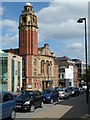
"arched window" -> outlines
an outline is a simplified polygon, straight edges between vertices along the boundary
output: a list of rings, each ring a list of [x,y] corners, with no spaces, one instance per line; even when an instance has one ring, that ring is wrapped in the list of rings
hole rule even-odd
[[[49,61],[46,61],[46,74],[49,74]]]
[[[52,61],[50,61],[50,76],[52,73]]]
[[[44,60],[42,60],[41,63],[41,73],[44,73]]]
[[[36,80],[35,82],[35,89],[36,87]]]
[[[36,57],[34,60],[34,65],[36,65]]]

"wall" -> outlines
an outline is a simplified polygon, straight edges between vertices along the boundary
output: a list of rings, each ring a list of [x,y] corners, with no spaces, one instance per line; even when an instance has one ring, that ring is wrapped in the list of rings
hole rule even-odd
[[[18,92],[17,91],[18,79],[18,62],[20,62],[20,90],[22,86],[22,57],[18,56],[14,54],[8,53],[8,91],[11,91],[12,79],[12,60],[14,60],[14,93]]]

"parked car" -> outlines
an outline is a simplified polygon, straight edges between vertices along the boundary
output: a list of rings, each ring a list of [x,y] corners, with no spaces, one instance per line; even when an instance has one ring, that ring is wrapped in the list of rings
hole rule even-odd
[[[0,116],[1,114],[0,118],[3,119],[9,118],[9,120],[14,120],[16,116],[16,102],[15,98],[13,94],[9,92],[0,92],[0,110],[1,108],[0,112]]]
[[[80,88],[74,87],[71,87],[67,88],[67,91],[70,92],[70,96],[76,96],[80,94],[79,89]]]
[[[81,87],[79,87],[79,90],[80,94],[83,94],[84,92],[83,88]]]
[[[75,91],[74,94],[75,96],[79,96],[80,94],[79,88],[78,87],[74,87]]]
[[[45,89],[43,92],[43,101],[46,102],[51,103],[51,104],[55,101],[59,101],[59,94],[57,90],[53,89]]]
[[[68,92],[66,88],[58,88],[57,90],[59,93],[59,98],[69,98],[70,94],[69,90]]]
[[[87,86],[85,84],[83,87],[84,91],[88,90],[87,89]]]
[[[34,90],[36,91],[30,91],[24,90],[26,91],[22,91],[17,97],[16,100],[16,104],[17,110],[27,111],[34,112],[35,108],[38,107],[43,107],[43,97],[40,91]]]

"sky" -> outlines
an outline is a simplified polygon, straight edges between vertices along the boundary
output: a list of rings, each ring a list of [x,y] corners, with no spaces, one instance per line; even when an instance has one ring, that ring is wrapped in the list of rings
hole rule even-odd
[[[37,15],[38,25],[38,47],[40,47],[44,46],[45,43],[48,43],[49,45],[50,50],[53,52],[56,57],[67,56],[71,58],[76,58],[81,60],[85,60],[84,43],[84,37],[85,39],[84,32],[84,23],[80,24],[77,23],[77,20],[81,17],[86,17],[87,19],[87,24],[88,22],[88,2],[57,2],[54,0],[52,1],[54,2],[30,2],[36,15]],[[21,13],[26,2],[2,2],[4,3],[0,4],[0,27],[3,27],[0,29],[0,33],[1,33],[1,29],[2,31],[2,36],[1,34],[0,34],[0,38],[2,37],[2,45],[0,43],[0,48],[2,47],[2,49],[14,48],[18,48],[19,44],[19,33],[18,29],[19,21],[19,17]]]

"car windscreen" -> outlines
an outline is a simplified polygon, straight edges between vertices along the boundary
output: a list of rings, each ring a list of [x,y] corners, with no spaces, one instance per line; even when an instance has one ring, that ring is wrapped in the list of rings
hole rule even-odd
[[[49,94],[53,92],[50,90],[44,90],[44,94]]]
[[[27,98],[33,98],[33,92],[31,91],[24,91],[20,93],[17,97],[18,98],[22,97]]]

